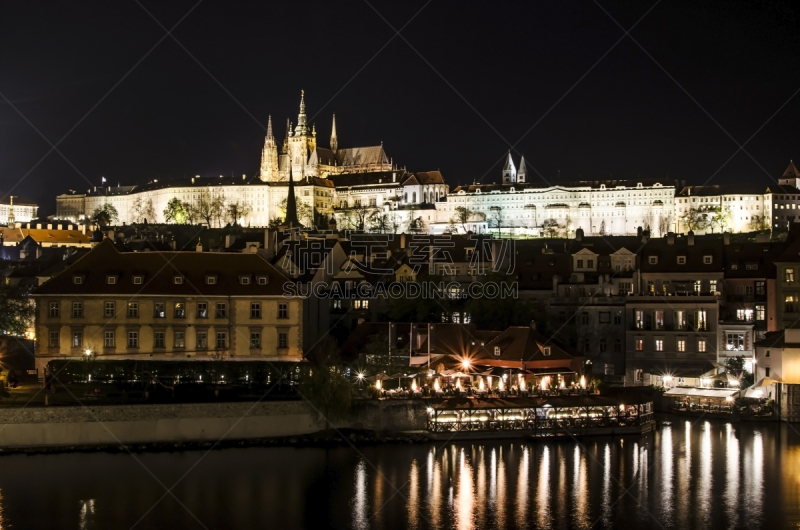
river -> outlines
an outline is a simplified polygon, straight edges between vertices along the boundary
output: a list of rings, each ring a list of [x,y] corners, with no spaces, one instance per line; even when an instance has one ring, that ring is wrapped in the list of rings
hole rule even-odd
[[[800,425],[729,424],[671,417],[652,435],[555,442],[501,441],[359,446],[332,449],[302,448],[251,448],[165,453],[70,453],[31,456],[9,455],[0,458],[0,528],[156,529],[203,528],[455,528],[798,528],[800,519]]]

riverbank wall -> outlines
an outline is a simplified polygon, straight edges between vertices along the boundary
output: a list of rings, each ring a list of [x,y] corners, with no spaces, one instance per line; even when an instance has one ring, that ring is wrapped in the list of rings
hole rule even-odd
[[[306,435],[325,429],[325,422],[307,403],[300,401],[124,405],[108,405],[77,407],[44,407],[12,409],[0,409],[0,449],[106,446],[158,443],[194,443],[259,439]],[[393,402],[372,400],[356,400],[349,419],[336,423],[335,427],[385,431],[409,431],[425,429],[425,404],[414,401]]]

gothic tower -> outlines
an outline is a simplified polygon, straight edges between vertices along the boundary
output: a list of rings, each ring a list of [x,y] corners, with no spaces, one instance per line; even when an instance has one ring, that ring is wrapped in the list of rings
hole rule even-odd
[[[503,174],[502,183],[507,184],[516,183],[517,171],[512,159],[510,151],[509,151],[505,165],[503,169]]]
[[[297,125],[294,130],[294,132],[289,139],[289,151],[292,168],[295,175],[299,175],[300,180],[304,179],[307,175],[306,166],[310,153],[316,148],[316,131],[314,126],[310,131],[307,125],[307,119],[304,98],[304,91],[301,91],[301,99]]]
[[[276,181],[280,180],[279,173],[277,145],[276,144],[273,132],[271,114],[268,120],[268,125],[264,147],[262,153],[260,176],[261,181]]]
[[[525,160],[524,155],[522,155],[519,169],[517,173],[516,182],[521,183],[525,183],[527,180],[527,169]]]
[[[336,154],[338,147],[338,140],[337,136],[336,127],[335,113],[334,112],[332,122],[332,130],[330,142],[330,148],[333,153]]]

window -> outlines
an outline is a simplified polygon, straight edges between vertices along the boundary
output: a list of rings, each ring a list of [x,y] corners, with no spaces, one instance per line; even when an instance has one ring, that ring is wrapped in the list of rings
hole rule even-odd
[[[746,264],[745,269],[748,270],[758,270],[758,264],[750,263],[751,264]]]
[[[104,347],[107,348],[114,348],[115,346],[115,332],[113,331],[106,331],[104,334]]]
[[[685,339],[678,339],[677,342],[677,351],[680,352],[685,352],[686,350],[686,343]]]
[[[582,325],[588,325],[589,321],[589,316],[588,312],[582,312],[580,321]]]
[[[116,284],[116,280],[117,280],[116,276],[107,276],[107,283],[108,285],[112,285]]]
[[[175,276],[174,279],[174,284],[179,285],[183,283],[183,277],[181,276]]]
[[[197,318],[207,318],[208,314],[207,303],[203,302],[198,302],[197,305]]]
[[[83,316],[83,303],[81,302],[73,302],[72,307],[72,317],[75,318],[82,318]]]
[[[655,351],[659,352],[663,351],[664,343],[664,342],[663,338],[656,338],[654,343],[655,347]]]
[[[706,340],[702,339],[699,339],[697,345],[698,352],[706,352]]]
[[[634,314],[635,322],[635,329],[644,329],[644,311],[642,310],[635,310],[635,316]]]
[[[707,330],[707,310],[696,310],[695,313],[695,320],[696,330],[701,330],[699,331]]]
[[[83,277],[81,276],[74,276],[73,278],[73,282],[75,285],[79,285],[83,283]]]
[[[133,276],[133,284],[137,285],[141,285],[143,280],[143,277],[141,276]]]
[[[60,335],[58,331],[51,331],[49,334],[49,347],[52,348],[58,348],[60,344]]]
[[[241,277],[240,282],[242,285],[249,285],[250,283],[250,277],[246,276],[242,276],[244,277]]]
[[[656,256],[649,256],[648,259],[648,263],[652,265],[654,265],[658,263],[658,257]]]
[[[785,303],[784,308],[785,312],[796,312],[797,308],[798,296],[796,295],[785,295]]]
[[[677,263],[681,265],[687,264],[686,263],[686,256],[678,256],[677,259]]]
[[[737,320],[741,321],[752,322],[753,320],[753,310],[747,309],[737,309]]]
[[[266,285],[267,283],[267,277],[261,276],[260,275],[257,279],[258,286],[259,285]]]
[[[60,316],[60,302],[50,302],[49,305],[49,317],[54,318],[56,318]]]
[[[206,276],[206,284],[209,285],[215,285],[217,282],[217,277],[215,276]]]
[[[654,323],[655,329],[660,330],[664,329],[664,310],[656,310],[653,314]]]
[[[590,260],[587,260],[587,268],[591,268],[590,269],[594,267],[594,263],[592,259],[588,259]]]
[[[677,330],[683,330],[687,329],[686,315],[686,311],[682,310],[678,310],[674,312],[674,325]]]
[[[251,303],[250,306],[250,318],[253,319],[260,319],[261,317],[261,304],[259,303]]]
[[[763,281],[756,281],[755,284],[755,291],[754,291],[756,296],[764,296],[765,294],[765,282]]]
[[[703,263],[706,264],[711,264],[713,261],[713,259],[711,255],[704,255],[703,258]]]
[[[174,338],[174,348],[185,348],[185,331],[174,331],[173,340]]]
[[[631,293],[632,293],[632,282],[620,282],[618,288],[618,294],[621,295],[627,295]]]
[[[785,270],[785,274],[784,281],[787,282],[794,282],[794,269],[792,268],[786,268]]]
[[[494,354],[497,358],[498,357],[501,355],[501,349],[499,346],[495,346],[494,349]]]
[[[729,351],[744,351],[745,347],[745,332],[727,332],[727,344],[726,349]]]
[[[735,294],[738,295],[744,295],[745,293],[744,286],[742,285],[739,285],[735,286]]]
[[[770,367],[765,367],[765,376],[768,377],[770,376]]]
[[[278,348],[288,348],[288,334],[284,332],[282,332],[278,334]]]
[[[551,347],[549,346],[545,346],[542,348],[542,352],[544,356],[550,356],[551,354]]]
[[[250,335],[250,347],[254,349],[260,349],[261,347],[261,333],[259,332],[251,332]]]
[[[620,325],[622,322],[622,316],[620,313],[616,313],[613,318],[613,323],[616,325]]]
[[[77,332],[77,331],[72,333],[72,346],[75,347],[82,347],[82,332]]]
[[[709,283],[709,290],[712,294],[713,293],[717,291],[717,280],[710,280]]]
[[[766,320],[765,319],[765,305],[761,304],[759,304],[755,306],[755,320],[760,321]]]
[[[288,304],[286,303],[279,303],[278,306],[278,318],[281,319],[288,319]]]
[[[639,338],[638,338],[636,339],[635,340],[635,347],[636,351],[643,351],[643,339]]]
[[[702,282],[699,280],[695,280],[693,284],[693,289],[695,294],[700,294],[701,292],[702,286]]]
[[[342,308],[342,304],[340,299],[334,299],[332,305],[333,309],[340,309]]]
[[[226,304],[224,303],[216,303],[215,318],[226,318]]]
[[[216,349],[223,349],[227,348],[227,333],[223,331],[216,332]]]
[[[616,339],[614,343],[614,352],[621,352],[622,350],[622,340],[620,339]]]
[[[174,317],[177,318],[185,318],[185,307],[186,307],[184,302],[176,302],[174,306]]]
[[[354,301],[353,305],[354,309],[360,309],[364,310],[368,309],[369,305],[369,300],[354,300]]]
[[[607,350],[607,340],[605,339],[601,339],[599,342],[599,351],[602,352],[606,352]]]
[[[599,322],[602,323],[610,323],[610,312],[600,312],[599,315]]]
[[[648,280],[646,286],[647,293],[654,293],[655,291],[655,285],[654,281],[650,280]]]
[[[128,303],[127,312],[128,318],[138,318],[139,314],[139,306],[138,302],[130,302]]]
[[[207,332],[203,331],[198,331],[196,335],[196,349],[208,349],[208,343]]]
[[[154,317],[157,318],[165,318],[165,304],[163,303],[158,303],[158,302],[154,304]]]
[[[115,315],[115,302],[105,302],[104,309],[104,316],[107,318],[113,318]]]
[[[138,331],[129,331],[127,335],[128,336],[127,345],[128,348],[139,348],[139,338]]]

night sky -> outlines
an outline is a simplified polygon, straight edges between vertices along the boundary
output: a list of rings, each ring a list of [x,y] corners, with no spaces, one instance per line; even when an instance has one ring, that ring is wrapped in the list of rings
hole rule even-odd
[[[499,180],[502,157],[512,145],[527,158],[532,181],[542,178],[549,182],[608,177],[673,177],[701,185],[716,173],[710,183],[758,181],[768,184],[782,173],[791,158],[800,159],[800,95],[790,99],[800,87],[799,11],[790,3],[774,2],[541,2],[508,3],[431,1],[265,2],[158,2],[144,0],[141,6],[135,2],[2,2],[0,11],[0,189],[40,201],[42,214],[54,213],[55,194],[99,185],[101,175],[114,185],[189,175],[254,174],[258,168],[267,118],[271,113],[281,143],[287,118],[296,121],[300,90],[305,89],[309,120],[316,123],[320,145],[328,146],[332,111],[336,113],[340,147],[383,144],[396,163],[416,171],[441,169],[449,184]],[[642,18],[630,34],[644,51],[609,17],[609,13],[626,30]],[[169,29],[191,10],[174,31],[175,42],[158,23]],[[32,125],[53,144],[65,137],[55,153]],[[746,147],[720,168],[762,126]]]

